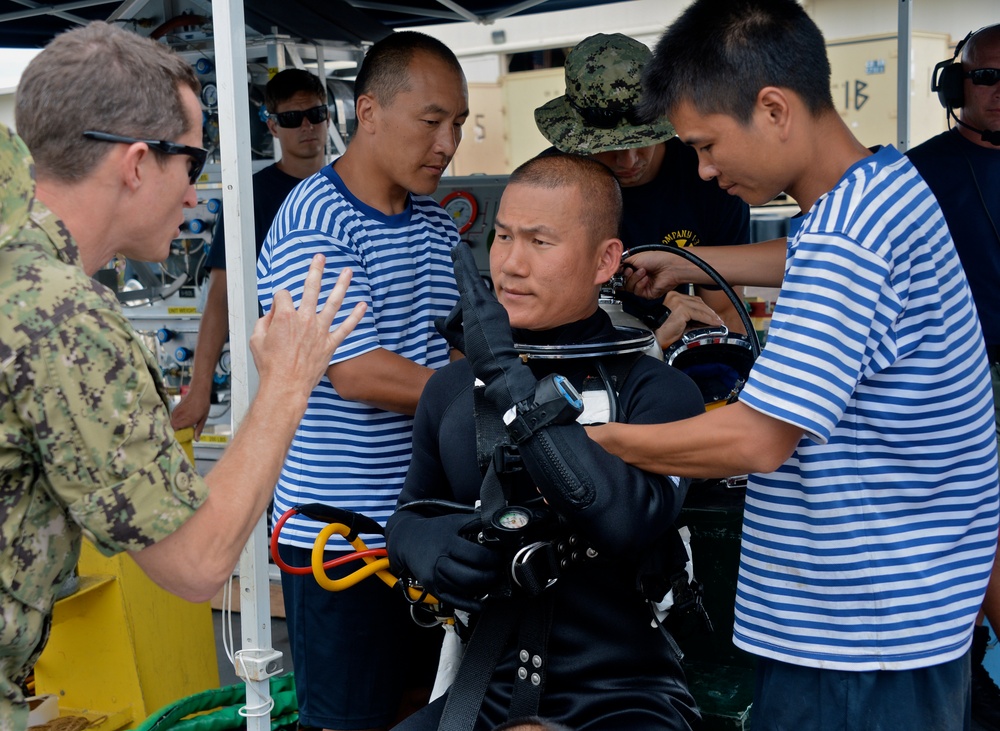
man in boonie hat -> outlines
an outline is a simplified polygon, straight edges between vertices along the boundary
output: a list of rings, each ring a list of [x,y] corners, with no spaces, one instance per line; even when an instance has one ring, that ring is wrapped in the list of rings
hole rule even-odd
[[[677,138],[673,127],[667,119],[644,120],[638,112],[641,93],[641,71],[652,54],[645,45],[623,34],[596,34],[581,41],[568,55],[565,64],[566,93],[535,109],[536,127],[559,152],[591,156],[611,168],[623,189],[624,215],[622,238],[626,248],[647,244],[671,244],[683,247],[742,244],[749,242],[749,207],[738,198],[724,193],[713,180],[703,180],[699,175],[697,153]],[[680,336],[690,323],[724,324],[736,332],[745,332],[737,312],[723,292],[714,287],[697,286],[694,298],[672,291],[664,301],[671,314],[656,332],[660,343],[664,348]]]
[[[641,70],[652,54],[644,44],[621,34],[596,34],[585,39],[572,49],[565,62],[566,93],[535,110],[536,124],[544,136],[562,152],[586,155],[626,149],[649,148],[675,136],[674,128],[665,118],[644,123],[638,113],[641,88]]]

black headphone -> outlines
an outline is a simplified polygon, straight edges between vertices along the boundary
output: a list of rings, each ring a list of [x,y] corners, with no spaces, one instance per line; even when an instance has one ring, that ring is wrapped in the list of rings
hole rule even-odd
[[[1000,146],[1000,131],[982,130],[975,128],[961,120],[953,110],[964,107],[964,82],[966,75],[959,59],[962,50],[972,37],[988,26],[968,33],[964,39],[957,44],[952,58],[940,62],[936,64],[932,73],[931,90],[937,92],[940,102],[957,124],[980,135],[983,141],[996,146]]]
[[[964,107],[964,84],[965,74],[960,61],[958,60],[962,50],[970,39],[983,28],[969,32],[962,41],[957,44],[952,58],[940,62],[936,64],[932,73],[931,91],[936,91],[941,105],[947,109],[956,109]]]

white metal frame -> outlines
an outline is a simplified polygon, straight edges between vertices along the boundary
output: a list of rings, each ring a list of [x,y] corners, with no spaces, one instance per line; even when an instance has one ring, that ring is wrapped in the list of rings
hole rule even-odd
[[[246,79],[247,60],[243,0],[212,0],[217,81],[219,92],[220,156],[223,204],[226,214],[226,251],[229,291],[230,350],[232,359],[232,415],[234,436],[246,414],[258,386],[258,376],[250,356],[249,343],[257,313],[256,288],[245,285],[255,281],[255,262],[244,242],[254,242],[252,179],[249,126],[245,113],[249,103]],[[272,654],[270,603],[267,554],[266,516],[262,516],[242,552],[239,567],[241,643],[245,653]],[[247,687],[247,706],[252,709],[271,703],[270,686],[265,666],[256,665],[244,677]],[[268,704],[263,709],[247,717],[247,731],[270,731],[270,713]]]

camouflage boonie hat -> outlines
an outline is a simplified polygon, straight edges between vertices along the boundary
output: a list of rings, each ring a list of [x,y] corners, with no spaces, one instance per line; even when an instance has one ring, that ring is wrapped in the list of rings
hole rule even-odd
[[[558,149],[566,153],[587,154],[654,145],[676,135],[673,127],[665,118],[645,125],[635,115],[641,92],[641,73],[644,65],[651,57],[651,51],[643,44],[622,34],[597,34],[584,39],[571,50],[565,62],[566,93],[537,108],[534,113],[536,124],[543,136]]]
[[[33,161],[27,148],[21,139],[12,131],[4,125],[0,123],[0,246],[4,245],[28,222],[31,205],[35,191],[35,184],[33,176]]]

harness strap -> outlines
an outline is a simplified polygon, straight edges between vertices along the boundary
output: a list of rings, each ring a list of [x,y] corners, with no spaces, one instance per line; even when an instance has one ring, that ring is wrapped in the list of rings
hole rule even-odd
[[[466,648],[453,683],[449,691],[438,727],[438,731],[469,731],[474,728],[484,698],[495,668],[522,614],[520,603],[495,601],[488,603],[478,620]]]
[[[505,507],[509,496],[500,478],[495,460],[491,459],[488,464],[481,486],[480,497],[480,512],[484,524],[490,521],[495,512]]]
[[[510,706],[508,712],[508,719],[522,718],[537,715],[541,697],[544,691],[547,669],[548,658],[547,654],[549,633],[551,628],[553,615],[553,605],[552,592],[547,592],[530,602],[521,619],[516,647],[518,664],[514,681]]]
[[[485,397],[485,387],[477,384],[473,389],[474,414],[476,429],[476,444],[477,458],[480,471],[484,476],[488,474],[490,463],[497,451],[510,444],[510,440],[500,414],[494,404]]]

